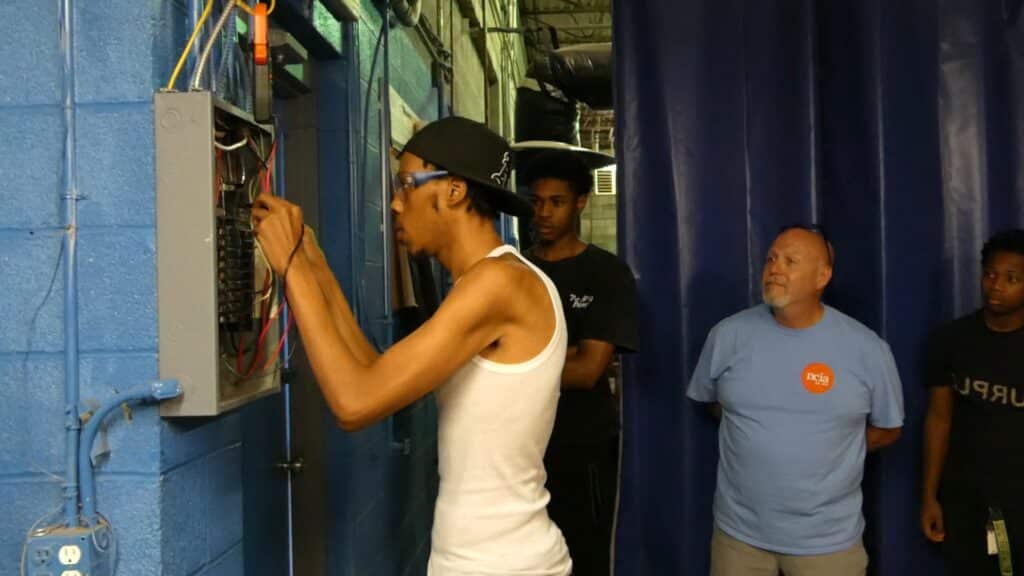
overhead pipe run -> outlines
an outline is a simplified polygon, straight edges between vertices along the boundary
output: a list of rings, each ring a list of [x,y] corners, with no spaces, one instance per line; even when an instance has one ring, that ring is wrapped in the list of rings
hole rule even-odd
[[[421,0],[391,0],[390,7],[396,18],[398,23],[406,27],[415,27],[420,19],[422,5]]]
[[[574,45],[549,52],[546,65],[534,67],[533,74],[538,81],[553,85],[574,100],[585,103],[591,108],[600,110],[611,109],[613,105],[613,56],[611,43],[594,43]]]

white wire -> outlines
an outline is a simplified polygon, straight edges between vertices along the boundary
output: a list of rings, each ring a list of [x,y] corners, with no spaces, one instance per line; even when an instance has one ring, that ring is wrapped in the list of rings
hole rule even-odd
[[[271,273],[271,282],[275,282],[276,276],[262,248],[261,243],[258,238],[255,238],[255,228],[250,214],[250,228],[254,233],[254,243],[256,252],[265,269]],[[260,181],[260,172],[258,169],[257,176],[250,181],[249,190],[249,196],[250,204],[254,202],[255,198],[253,193],[256,189]],[[254,140],[250,137],[239,143],[243,145],[251,141],[257,150],[257,155],[262,157],[262,148],[259,143]],[[257,302],[262,302],[266,300],[270,297],[272,290],[268,290]],[[246,165],[243,161],[242,166]]]
[[[257,173],[257,177],[252,179],[248,187],[248,196],[250,204],[254,203],[256,196],[255,192],[259,184],[259,173]],[[250,227],[252,227],[251,220],[250,218]]]
[[[258,239],[257,238],[254,242],[255,251],[265,267],[265,270],[270,272],[271,276],[271,283],[273,283],[275,279],[275,275],[269,263]],[[265,294],[255,301],[258,302],[262,302],[268,299],[272,293],[272,289],[268,289]]]
[[[65,478],[46,470],[34,461],[30,461],[30,466],[36,471],[44,475],[49,477],[55,481],[63,483],[65,480]]]
[[[225,367],[231,374],[240,379],[240,381],[247,381],[255,379],[262,378],[280,371],[280,359],[275,359],[275,363],[271,368],[262,370],[248,375],[244,375],[235,370],[235,368],[231,365],[232,359],[226,355],[222,355],[221,358]]]
[[[236,143],[227,145],[214,141],[214,145],[219,149],[225,151],[233,151],[241,148],[246,145],[248,141],[246,138]]]

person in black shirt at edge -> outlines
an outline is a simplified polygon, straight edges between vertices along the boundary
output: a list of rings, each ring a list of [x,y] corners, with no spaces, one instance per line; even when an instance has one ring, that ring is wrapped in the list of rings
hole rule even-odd
[[[982,249],[983,274],[980,282],[985,303],[980,310],[940,327],[931,338],[928,355],[927,384],[931,392],[925,424],[924,473],[921,520],[922,529],[929,540],[942,543],[947,572],[956,576],[982,576],[1006,574],[1011,562],[1017,574],[1024,570],[1024,455],[1020,448],[1024,433],[1024,230],[1018,229],[995,234]]]
[[[558,406],[553,434],[545,458],[551,500],[548,506],[550,516],[563,531],[574,563],[574,576],[605,576],[609,574],[618,481],[618,403],[609,383],[609,367],[615,353],[636,351],[637,343],[635,280],[629,267],[616,256],[596,246],[581,241],[576,232],[577,219],[586,206],[593,182],[592,170],[579,154],[571,151],[545,151],[537,155],[524,166],[525,183],[530,187],[534,208],[535,246],[526,256],[553,280],[562,299],[568,327],[568,352],[562,376],[562,393]]]

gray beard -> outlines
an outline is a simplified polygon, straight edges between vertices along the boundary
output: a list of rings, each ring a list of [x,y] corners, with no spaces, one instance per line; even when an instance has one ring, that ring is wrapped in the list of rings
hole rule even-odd
[[[789,295],[778,297],[770,297],[762,290],[762,299],[765,304],[774,309],[778,309],[785,308],[790,303],[790,299]]]

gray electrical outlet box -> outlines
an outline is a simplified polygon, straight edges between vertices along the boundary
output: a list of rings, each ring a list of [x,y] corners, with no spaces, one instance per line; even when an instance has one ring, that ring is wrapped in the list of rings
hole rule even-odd
[[[26,545],[24,563],[24,576],[109,576],[113,574],[112,542],[111,533],[106,526],[89,527],[52,527],[39,529],[30,534]]]
[[[265,171],[272,164],[273,128],[257,124],[243,111],[220,101],[205,91],[157,93],[154,97],[156,161],[159,352],[160,377],[177,379],[184,392],[179,398],[161,403],[162,416],[214,416],[280,389],[280,372],[276,358],[280,337],[277,287],[254,241],[249,213],[253,196],[274,183]]]

